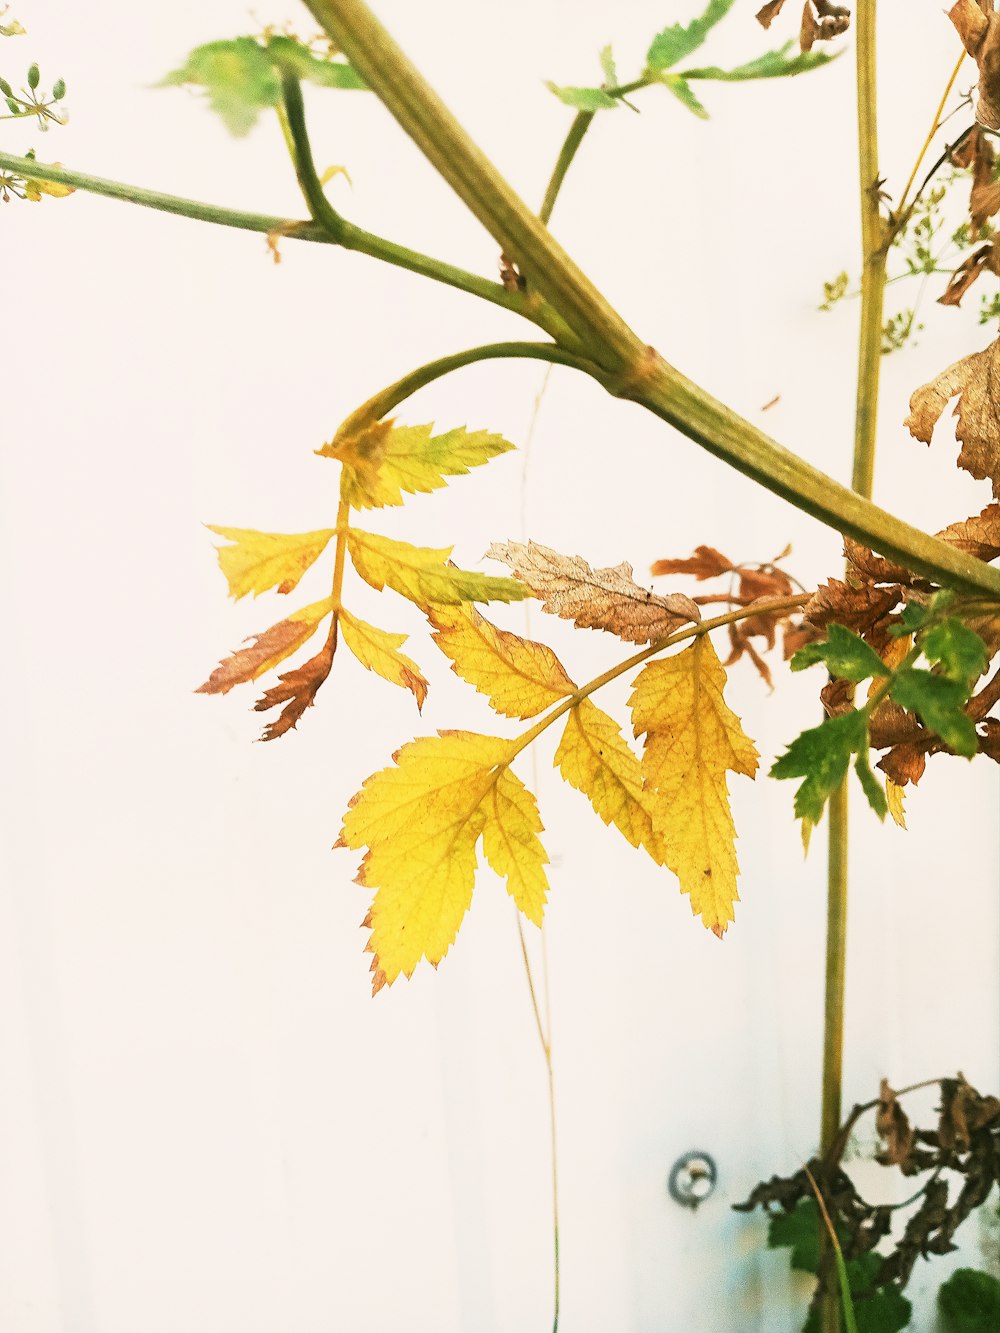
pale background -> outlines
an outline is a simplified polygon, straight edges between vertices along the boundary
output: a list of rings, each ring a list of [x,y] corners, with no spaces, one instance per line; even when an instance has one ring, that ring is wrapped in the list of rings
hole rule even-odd
[[[485,870],[456,947],[442,966],[370,999],[355,856],[330,850],[347,799],[402,741],[440,726],[501,727],[430,644],[413,607],[360,589],[358,610],[402,631],[433,682],[423,720],[408,695],[366,674],[344,654],[297,734],[261,747],[249,687],[218,701],[191,693],[221,656],[281,616],[279,599],[228,603],[205,522],[296,532],[332,522],[337,472],[311,453],[358,402],[417,362],[492,338],[533,336],[504,313],[361,257],[287,242],[275,267],[262,239],[80,195],[3,209],[4,786],[0,907],[0,1328],[5,1333],[302,1333],[323,1330],[512,1333],[551,1327],[550,1191],[545,1080],[509,900]],[[733,781],[744,899],[723,946],[698,926],[672,878],[632,851],[556,778],[543,746],[535,779],[554,865],[547,931],[558,1111],[564,1333],[798,1329],[805,1286],[789,1282],[786,1256],[762,1251],[763,1221],[729,1211],[762,1174],[793,1171],[813,1151],[818,1124],[825,836],[804,864],[787,784]],[[814,76],[770,87],[704,86],[708,125],[655,89],[594,127],[554,215],[557,235],[645,338],[711,390],[839,479],[848,479],[857,306],[816,314],[822,280],[858,264],[851,56]],[[845,1096],[867,1100],[883,1073],[899,1084],[960,1069],[986,1091],[998,1086],[997,769],[943,758],[909,801],[908,834],[855,810]],[[32,35],[0,44],[2,71],[15,82],[34,56],[45,80],[67,78],[72,125],[43,137],[5,123],[2,144],[124,180],[276,214],[303,211],[273,117],[239,143],[187,92],[150,89],[195,44],[252,28],[244,3],[22,4],[15,11]],[[531,537],[599,564],[685,554],[700,541],[759,560],[794,542],[793,570],[806,582],[836,571],[839,542],[651,418],[556,370],[531,445],[524,509]],[[525,198],[537,202],[570,117],[541,81],[596,82],[598,48],[611,39],[625,74],[639,66],[651,34],[694,8],[671,0],[509,0],[505,5],[382,0],[380,15]],[[350,167],[331,195],[356,222],[492,275],[497,249],[371,97],[318,91],[307,94],[317,159]],[[911,388],[991,335],[965,314],[930,306],[921,345],[886,360],[876,496],[932,530],[981,509],[987,489],[956,473],[949,441],[917,446],[900,427]],[[938,3],[885,6],[884,169],[899,189],[956,55]],[[490,540],[523,536],[521,453],[375,521],[389,534],[442,544],[475,567]],[[490,428],[523,443],[544,369],[524,363],[469,369],[422,393],[403,417]],[[743,665],[732,672],[731,698],[768,763],[816,713],[817,672],[768,691]],[[664,1181],[675,1156],[697,1147],[716,1156],[721,1186],[695,1216],[668,1200]],[[795,28],[794,15],[766,38],[743,3],[703,52],[707,62],[747,59]],[[614,641],[538,620],[533,623],[583,678],[617,660]],[[963,1259],[976,1264],[991,1241],[970,1222]],[[257,13],[312,23],[290,0]],[[321,595],[327,572],[312,572],[302,601]]]

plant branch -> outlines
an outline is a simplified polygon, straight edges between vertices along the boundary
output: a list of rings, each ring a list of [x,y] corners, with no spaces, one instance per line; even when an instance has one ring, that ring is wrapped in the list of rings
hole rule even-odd
[[[963,48],[960,54],[945,88],[933,118],[931,125],[900,197],[900,201],[894,213],[893,232],[900,230],[909,215],[906,209],[909,193],[914,183],[921,164],[926,156],[935,135],[943,124],[942,116],[947,102],[966,57],[966,53]]]
[[[538,216],[547,227],[560,189],[571,164],[594,118],[595,112],[581,111],[574,117],[553,169]]]
[[[710,396],[643,343],[586,278],[458,124],[361,0],[306,0],[309,8],[415,142],[511,257],[535,288],[566,320],[586,345],[588,358],[618,377],[611,391],[642,405],[754,480],[840,532],[847,533],[917,573],[949,586],[1000,598],[1000,572],[888,514],[806,463]]]
[[[196,220],[267,235],[280,235],[292,239],[332,245],[367,255],[474,295],[539,323],[536,303],[523,293],[509,291],[500,284],[385,239],[345,221],[342,235],[337,239],[323,226],[314,220],[295,220],[267,214],[252,213],[173,195],[0,152],[0,169],[27,178],[65,185],[97,195]]]

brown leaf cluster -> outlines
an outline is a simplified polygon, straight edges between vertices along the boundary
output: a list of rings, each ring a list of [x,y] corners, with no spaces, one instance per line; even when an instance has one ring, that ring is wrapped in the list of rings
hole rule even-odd
[[[848,7],[831,3],[831,0],[805,0],[800,25],[800,47],[803,52],[809,51],[816,41],[832,40],[846,31],[850,24],[851,12]],[[782,9],[786,0],[768,0],[756,14],[757,21],[767,30]]]
[[[779,562],[790,553],[788,548],[772,561],[759,564],[736,564],[715,548],[700,544],[690,557],[659,559],[650,567],[653,575],[687,575],[701,581],[728,576],[728,591],[696,596],[693,600],[699,605],[722,604],[731,607],[750,607],[756,602],[793,596],[793,584],[787,573],[779,567]],[[793,622],[793,612],[764,609],[728,626],[731,653],[724,664],[727,668],[746,654],[770,688],[774,688],[771,672],[761,653],[776,648],[778,633],[782,634],[784,658],[788,658],[802,643],[818,636]],[[752,641],[755,637],[764,641],[760,650]]]
[[[919,1257],[956,1250],[953,1238],[961,1223],[990,1196],[994,1182],[1000,1181],[1000,1098],[982,1095],[959,1074],[955,1079],[941,1079],[941,1104],[934,1129],[914,1128],[892,1087],[883,1078],[877,1100],[853,1107],[825,1159],[814,1158],[806,1168],[788,1177],[775,1176],[757,1185],[744,1202],[734,1206],[741,1212],[760,1206],[768,1212],[792,1212],[801,1200],[814,1197],[811,1176],[818,1184],[842,1242],[844,1257],[849,1260],[870,1252],[890,1235],[891,1210],[883,1205],[872,1205],[860,1196],[841,1164],[855,1125],[863,1114],[875,1109],[876,1127],[883,1145],[875,1157],[882,1166],[898,1168],[904,1176],[932,1173],[912,1203],[918,1204],[889,1254],[880,1253],[882,1261],[871,1286],[871,1294],[891,1285],[904,1289]],[[830,1251],[820,1266],[820,1291],[833,1277]],[[962,1183],[953,1201],[943,1170],[957,1176]]]
[[[979,124],[995,132],[1000,131],[1000,17],[993,10],[992,0],[957,0],[948,15],[959,34],[966,50],[975,60],[979,71],[979,81],[976,117]]]
[[[962,446],[956,463],[978,480],[990,479],[994,496],[1000,498],[1000,337],[985,349],[966,356],[914,392],[910,400],[910,412],[904,423],[914,438],[930,445],[934,430],[948,402],[957,396],[954,413],[958,420],[956,436]]]
[[[530,540],[526,545],[514,542],[492,544],[486,556],[507,564],[516,579],[523,583],[541,600],[544,611],[572,621],[579,627],[604,630],[635,644],[653,643],[702,618],[695,601],[680,594],[660,596],[635,583],[630,565],[625,562],[613,567],[595,570],[580,556],[567,557]]]

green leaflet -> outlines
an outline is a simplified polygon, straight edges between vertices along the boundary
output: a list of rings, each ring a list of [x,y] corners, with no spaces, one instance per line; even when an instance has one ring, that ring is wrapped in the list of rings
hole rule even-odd
[[[657,71],[667,69],[696,50],[703,42],[708,33],[731,9],[736,0],[710,0],[705,12],[685,27],[679,24],[675,24],[665,29],[654,38],[647,54],[647,65],[650,70]]]
[[[968,701],[970,692],[967,684],[922,669],[910,667],[896,671],[891,688],[891,696],[900,706],[917,713],[928,728],[936,733],[958,754],[971,758],[978,752],[978,740],[974,724],[962,711],[962,706]]]
[[[779,49],[767,52],[753,60],[728,70],[713,66],[698,69],[681,71],[682,78],[737,82],[795,76],[829,63],[838,57],[821,51],[801,52],[797,50],[794,55],[789,54],[795,44],[790,42]]]
[[[827,639],[821,642],[808,644],[795,653],[790,664],[792,671],[799,671],[821,662],[826,664],[831,675],[857,683],[870,677],[887,676],[891,673],[878,654],[855,633],[832,621],[827,628]]]
[[[794,806],[796,817],[808,819],[814,824],[820,821],[827,800],[844,780],[852,755],[868,751],[867,716],[862,712],[853,712],[825,720],[820,726],[805,731],[792,742],[785,754],[777,759],[769,774],[778,779],[797,777],[805,778],[795,794]]]
[[[290,38],[277,35],[263,44],[251,36],[205,44],[192,51],[183,66],[167,75],[159,86],[199,85],[206,90],[210,106],[221,117],[233,136],[244,137],[255,125],[261,110],[277,106],[281,93],[281,71],[286,68],[301,78],[328,87],[363,89],[367,87],[352,66],[341,60],[325,60]]]
[[[548,80],[546,86],[564,103],[578,110],[593,112],[605,109],[616,109],[620,101],[612,97],[603,89],[567,86],[559,86]]]
[[[938,1292],[938,1304],[948,1333],[994,1333],[1000,1325],[1000,1281],[989,1273],[961,1267],[950,1275]]]
[[[694,114],[702,119],[709,119],[709,114],[684,78],[679,75],[673,75],[665,74],[658,80]]]
[[[939,663],[944,673],[949,679],[966,684],[976,679],[986,671],[989,659],[985,644],[979,636],[956,618],[949,618],[928,630],[921,640],[921,649],[929,661]]]

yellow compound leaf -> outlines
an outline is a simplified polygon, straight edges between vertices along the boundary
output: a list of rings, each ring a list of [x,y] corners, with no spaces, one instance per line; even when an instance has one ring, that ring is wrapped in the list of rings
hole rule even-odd
[[[690,895],[692,909],[720,938],[734,917],[738,868],[734,845],[736,834],[730,809],[726,773],[731,771],[754,777],[759,754],[722,697],[727,675],[707,635],[703,635],[681,653],[649,664],[638,676],[630,702],[636,735],[646,734],[642,768],[645,789],[654,796],[654,827],[664,840],[666,865],[679,876],[682,891]]]
[[[487,854],[495,869],[507,876],[510,893],[531,918],[539,921],[544,894],[541,868],[545,855],[535,835],[541,828],[533,798],[505,769],[512,752],[511,741],[455,730],[407,743],[395,756],[395,764],[372,775],[351,802],[337,845],[366,850],[356,881],[377,891],[365,923],[372,932],[366,949],[373,954],[373,993],[402,974],[409,977],[423,957],[435,965],[447,954],[471,901],[477,864],[475,845],[488,828]]]
[[[541,926],[548,884],[544,869],[548,858],[537,834],[543,831],[535,797],[509,769],[503,769],[484,803],[486,819],[483,835],[484,854],[492,869],[507,881],[507,889],[520,911],[536,925]]]
[[[526,545],[514,542],[492,544],[486,556],[507,564],[515,575],[540,600],[544,611],[573,621],[578,627],[598,629],[612,633],[629,642],[648,643],[670,635],[684,625],[702,619],[698,604],[682,594],[659,595],[635,583],[629,563],[595,570],[580,556],[567,557],[530,540]]]
[[[422,708],[428,689],[428,683],[413,660],[398,651],[408,636],[385,631],[356,618],[342,609],[339,614],[339,627],[345,642],[352,653],[365,667],[391,682],[410,690],[416,698],[418,709]]]
[[[569,712],[565,729],[555,756],[555,764],[567,782],[588,797],[595,811],[606,824],[614,824],[633,847],[644,847],[658,865],[666,864],[662,840],[653,827],[651,796],[643,788],[640,762],[622,735],[617,723],[588,699],[583,699]]]
[[[244,529],[207,525],[210,530],[233,544],[217,548],[217,552],[221,569],[228,582],[230,594],[236,601],[251,592],[256,596],[275,587],[279,593],[287,594],[295,588],[305,572],[322,553],[335,533],[334,529],[319,530],[300,534],[276,534]]]
[[[461,570],[448,563],[452,548],[423,548],[352,528],[348,535],[348,548],[357,573],[379,592],[387,586],[422,607],[432,604],[455,605],[463,602],[518,601],[531,595],[528,589],[513,579],[492,576]]]
[[[890,815],[896,824],[903,829],[907,829],[904,806],[905,792],[904,787],[896,783],[892,779],[887,777],[885,783],[887,802]]]
[[[575,687],[554,652],[545,645],[497,628],[484,618],[474,606],[467,603],[456,606],[435,606],[427,611],[436,644],[452,663],[455,673],[488,697],[493,709],[504,716],[524,719],[532,717],[573,692]]]
[[[309,640],[325,617],[333,610],[333,598],[327,598],[301,609],[254,638],[248,647],[242,648],[223,660],[196,692],[215,694],[227,692],[236,685],[254,680],[277,665]]]
[[[371,424],[352,434],[338,437],[317,451],[321,456],[333,458],[344,465],[341,496],[357,509],[397,506],[404,503],[403,494],[429,493],[446,485],[448,476],[465,475],[472,468],[516,447],[500,435],[458,428],[437,436],[432,436],[433,425],[397,426],[390,421]]]

